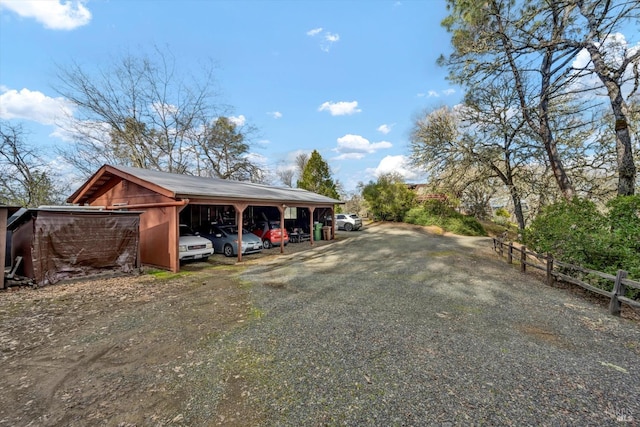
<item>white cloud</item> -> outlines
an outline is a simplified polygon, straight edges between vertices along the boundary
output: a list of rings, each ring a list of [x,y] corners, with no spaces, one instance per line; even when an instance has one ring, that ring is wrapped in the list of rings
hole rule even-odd
[[[619,68],[625,56],[628,57],[636,52],[640,49],[640,43],[634,46],[630,45],[623,34],[619,33],[613,33],[602,43],[607,47],[598,49],[603,53],[603,59],[606,64],[614,68]],[[576,56],[571,66],[576,69],[584,69],[593,70],[593,66],[590,55],[586,49],[582,49]],[[594,72],[580,78],[576,84],[578,88],[587,88],[602,87],[602,82]],[[629,63],[625,71],[627,83],[623,88],[623,92],[630,92],[633,88],[632,81],[633,63]]]
[[[367,154],[371,154],[381,149],[391,148],[392,144],[387,141],[382,141],[374,143],[359,135],[348,134],[337,139],[338,146],[332,150],[340,154],[335,160],[358,159],[362,158]]]
[[[275,112],[270,112],[266,113],[268,114],[275,119],[278,119],[283,117],[282,113],[278,111],[273,111]]]
[[[395,124],[387,125],[389,124],[381,124],[377,129],[377,131],[386,135],[387,134],[391,132],[392,128]]]
[[[324,30],[322,29],[324,28],[320,27],[307,31],[307,33],[306,34],[311,37],[315,36],[319,34]]]
[[[328,32],[326,32],[324,37],[325,41],[332,43],[338,42],[340,38],[339,34],[335,34]]]
[[[435,98],[439,98],[441,95],[448,96],[452,95],[456,93],[456,89],[446,89],[439,92],[435,90],[430,90],[426,92],[428,93],[418,93],[416,96],[420,98],[424,97]]]
[[[420,173],[411,167],[411,165],[409,157],[402,155],[398,155],[394,156],[387,156],[382,159],[376,168],[367,169],[367,173],[376,177],[378,177],[383,174],[390,173],[396,173],[401,175],[406,180],[414,180],[420,177]]]
[[[339,42],[340,38],[339,34],[326,31],[321,27],[313,29],[306,32],[307,36],[314,37],[319,36],[317,35],[322,35],[320,45],[320,49],[328,53],[334,43]]]
[[[71,30],[89,23],[92,17],[91,13],[84,5],[85,1],[69,0],[62,2],[58,1],[30,0],[2,0],[0,3],[0,8],[4,8],[12,11],[25,18],[32,18],[44,25],[45,28],[56,30]]]
[[[228,117],[229,121],[230,122],[234,124],[238,127],[239,127],[243,126],[246,122],[246,118],[244,115],[241,115],[237,116],[232,116]]]
[[[331,101],[325,102],[318,108],[318,111],[329,111],[332,116],[350,115],[361,112],[362,110],[357,108],[358,104],[358,101],[347,102],[343,101],[335,103]]]
[[[46,125],[53,125],[58,120],[71,114],[72,110],[71,104],[63,98],[51,98],[38,91],[34,91],[24,88],[19,91],[12,89],[8,89],[3,87],[0,96],[0,118],[7,119],[24,119],[29,120]]]

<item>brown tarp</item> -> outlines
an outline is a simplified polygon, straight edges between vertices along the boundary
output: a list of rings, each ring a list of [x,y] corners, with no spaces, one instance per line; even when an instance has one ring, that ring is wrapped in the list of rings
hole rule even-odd
[[[109,271],[131,272],[140,266],[139,257],[139,214],[91,213],[87,214],[39,211],[34,224],[34,233],[32,251],[34,278],[38,285],[52,284],[67,278],[96,274]]]

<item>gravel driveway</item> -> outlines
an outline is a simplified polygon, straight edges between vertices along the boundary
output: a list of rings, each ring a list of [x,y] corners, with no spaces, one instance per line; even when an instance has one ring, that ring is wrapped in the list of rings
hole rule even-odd
[[[219,254],[206,262],[186,264],[181,274],[157,273],[126,277],[99,277],[35,289],[17,288],[0,293],[0,426],[86,427],[183,426],[466,426],[470,425],[595,426],[640,424],[640,321],[614,317],[599,303],[564,289],[550,287],[508,265],[491,251],[490,239],[434,235],[422,228],[398,224],[379,224],[357,232],[339,232],[337,241],[287,245],[284,256],[275,248],[247,258],[240,264]]]
[[[309,426],[329,425],[421,426],[426,425],[573,425],[577,426],[632,425],[640,424],[640,326],[636,321],[610,317],[606,309],[566,290],[549,287],[530,276],[524,276],[491,253],[489,239],[434,235],[410,226],[384,224],[356,232],[340,234],[338,243],[248,266],[240,279],[249,284],[254,314],[252,322],[219,340],[215,360],[226,368],[227,377],[218,389],[191,396],[192,422],[214,422],[227,425]],[[215,393],[220,402],[215,413],[197,410],[212,397],[207,393]]]

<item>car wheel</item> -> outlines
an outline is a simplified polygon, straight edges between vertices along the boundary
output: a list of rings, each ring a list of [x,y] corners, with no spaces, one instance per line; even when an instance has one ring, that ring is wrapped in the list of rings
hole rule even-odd
[[[226,244],[223,249],[223,252],[226,257],[231,257],[234,255],[232,246],[230,244]]]
[[[352,231],[353,229],[353,225],[349,223],[346,223],[344,226],[345,231]]]
[[[270,249],[272,246],[271,241],[267,239],[263,240],[263,248],[266,249]]]

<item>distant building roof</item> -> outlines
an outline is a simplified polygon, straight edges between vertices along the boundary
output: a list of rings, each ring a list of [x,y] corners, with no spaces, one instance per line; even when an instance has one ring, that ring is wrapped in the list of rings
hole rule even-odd
[[[152,187],[159,187],[169,192],[169,196],[178,199],[192,198],[233,199],[248,201],[266,201],[299,204],[309,203],[314,204],[341,204],[345,202],[302,189],[270,186],[248,182],[170,173],[132,167],[104,165],[98,171],[66,200],[70,203],[84,203],[91,198],[109,181],[115,178],[126,179],[135,178],[136,181],[142,181]]]

